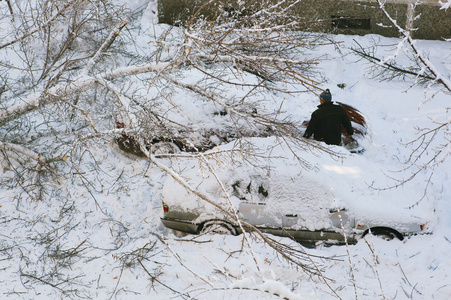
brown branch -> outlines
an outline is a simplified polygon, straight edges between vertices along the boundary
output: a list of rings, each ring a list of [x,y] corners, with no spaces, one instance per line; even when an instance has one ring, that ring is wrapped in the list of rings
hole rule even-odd
[[[43,279],[30,274],[22,273],[19,275],[26,277],[39,281],[42,283],[46,284],[52,287],[57,289],[62,292],[64,292],[64,289],[61,288],[57,286],[57,285]]]
[[[139,263],[147,274],[148,274],[153,284],[154,280],[160,284],[173,292],[178,294],[183,297],[186,295],[170,287],[164,283],[157,279],[157,277],[152,275],[143,264],[141,260],[138,260]]]
[[[60,161],[64,161],[68,158],[65,156],[59,156],[52,158],[48,159],[44,158],[41,154],[28,149],[17,144],[14,144],[0,141],[0,149],[4,151],[11,151],[20,153],[34,160],[40,164],[42,165],[46,165],[51,162]]]
[[[10,4],[10,0],[6,0],[8,7],[8,8],[13,19],[14,21],[14,14],[11,3]]]
[[[415,72],[405,69],[399,67],[393,64],[388,63],[376,57],[371,55],[363,50],[363,48],[362,47],[360,51],[356,49],[351,48],[350,50],[354,52],[358,55],[370,61],[375,62],[389,70],[405,74],[412,75],[416,77],[420,77],[429,80],[434,80],[437,79],[427,75],[426,75]]]

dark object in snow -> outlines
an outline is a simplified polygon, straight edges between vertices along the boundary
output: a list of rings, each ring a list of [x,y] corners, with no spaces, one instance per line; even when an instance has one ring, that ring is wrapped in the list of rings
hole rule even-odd
[[[216,116],[218,115],[221,116],[225,116],[229,113],[225,110],[222,110],[220,111],[212,113]]]
[[[340,87],[338,88],[343,89],[347,86],[346,83],[341,83],[336,85],[338,86],[336,87]]]
[[[239,132],[230,130],[207,129],[201,132],[198,132],[198,142],[193,144],[192,140],[182,135],[170,137],[155,137],[149,141],[145,141],[146,150],[156,155],[171,154],[177,153],[181,151],[186,152],[204,152],[220,145],[228,143],[241,137],[267,137],[274,134],[270,127],[265,130],[261,130],[243,131]],[[145,157],[145,155],[141,149],[139,144],[134,136],[124,133],[114,139],[120,149],[125,152],[140,157]],[[124,123],[116,122],[116,128],[121,129],[126,127]],[[219,112],[219,116],[223,116],[228,115],[226,111]]]
[[[169,154],[180,152],[184,144],[179,141],[174,139],[155,138],[149,143],[151,144],[146,144],[146,150],[155,153],[161,153],[163,152]],[[124,133],[115,139],[115,141],[120,149],[125,152],[134,155],[141,157],[146,157],[141,149],[139,144],[134,137]],[[116,128],[120,129],[125,128],[125,124],[120,122],[116,122]]]
[[[119,137],[115,138],[115,141],[120,149],[125,152],[131,154],[141,157],[145,156],[144,155],[140,148],[139,144],[136,142],[135,138],[124,133],[119,136]],[[125,124],[120,122],[116,122],[116,128],[120,129],[125,128]]]
[[[345,148],[352,153],[362,154],[365,150],[362,146],[360,146],[358,142],[351,137],[352,138],[344,137],[343,138],[343,143]],[[350,140],[345,142],[344,141],[348,139]]]
[[[364,117],[360,111],[349,105],[339,102],[334,102],[343,108],[351,122],[352,128],[354,132],[353,136],[362,136],[366,135],[367,131],[366,130],[367,126],[366,121]],[[360,153],[365,150],[360,146],[356,146],[357,142],[354,138],[347,136],[347,131],[343,126],[341,131],[342,135],[342,144],[349,150],[354,153]],[[310,121],[305,121],[301,124],[307,128]]]

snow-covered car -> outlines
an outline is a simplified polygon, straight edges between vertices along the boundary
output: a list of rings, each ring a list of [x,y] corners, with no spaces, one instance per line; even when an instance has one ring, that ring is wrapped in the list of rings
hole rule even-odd
[[[343,193],[347,197],[354,198],[361,203],[354,207],[339,199],[328,184],[320,179],[326,175],[324,171],[315,171],[301,170],[285,160],[278,157],[272,160],[272,166],[267,169],[254,168],[241,164],[231,168],[218,165],[214,175],[208,172],[199,172],[199,164],[195,163],[183,165],[184,170],[183,179],[198,191],[196,195],[187,189],[171,176],[166,179],[162,192],[163,211],[160,219],[166,227],[179,231],[194,234],[212,232],[236,235],[249,228],[246,224],[250,224],[262,232],[279,236],[290,237],[300,242],[314,243],[320,241],[332,243],[355,243],[363,236],[369,233],[389,239],[397,238],[401,240],[406,236],[425,233],[425,219],[417,215],[411,210],[386,207],[379,210],[366,204],[360,198],[365,197],[377,206],[377,195],[369,192],[365,195],[358,191],[358,187],[349,185],[349,193]],[[346,182],[346,174],[338,174]],[[336,184],[344,186],[338,179]],[[241,227],[237,219],[242,222]]]

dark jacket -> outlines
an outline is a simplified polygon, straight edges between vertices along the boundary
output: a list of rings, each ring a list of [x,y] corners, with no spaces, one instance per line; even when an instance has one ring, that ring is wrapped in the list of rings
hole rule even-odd
[[[309,138],[313,134],[315,140],[322,141],[330,145],[340,145],[341,141],[341,126],[343,125],[349,135],[353,135],[353,130],[351,123],[347,114],[341,106],[333,104],[332,102],[326,102],[318,106],[318,109],[312,113],[310,121],[304,135],[305,138]]]

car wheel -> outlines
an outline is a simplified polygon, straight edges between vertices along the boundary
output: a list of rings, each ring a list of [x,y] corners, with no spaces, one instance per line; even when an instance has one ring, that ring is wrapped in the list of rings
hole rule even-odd
[[[218,234],[237,235],[237,232],[233,225],[225,221],[221,220],[211,220],[204,223],[203,223],[202,227],[200,230],[200,234],[214,233]]]
[[[400,240],[403,240],[403,236],[398,232],[394,230],[389,228],[380,227],[376,227],[368,230],[364,235],[364,236],[367,234],[371,234],[375,236],[381,237],[383,239],[388,241],[392,240],[396,238]]]

